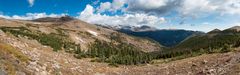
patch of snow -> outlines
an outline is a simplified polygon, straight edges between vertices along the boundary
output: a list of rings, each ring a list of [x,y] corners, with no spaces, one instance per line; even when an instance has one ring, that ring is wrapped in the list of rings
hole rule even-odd
[[[103,73],[98,73],[98,72],[93,75],[106,75]]]
[[[39,25],[42,23],[35,22],[32,24]]]
[[[98,36],[98,33],[91,30],[88,30],[86,31],[95,36]]]
[[[85,41],[84,41],[80,38],[76,36],[75,35],[75,39],[83,43],[85,43]]]

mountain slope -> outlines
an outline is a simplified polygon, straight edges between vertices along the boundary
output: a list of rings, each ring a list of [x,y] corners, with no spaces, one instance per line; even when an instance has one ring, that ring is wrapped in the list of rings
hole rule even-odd
[[[78,20],[74,20],[61,22],[52,21],[42,22],[37,22],[17,20],[0,19],[0,74],[7,75],[5,74],[16,75],[57,75],[97,75],[101,74],[112,75],[156,75],[160,74],[167,75],[181,74],[184,75],[188,74],[192,75],[203,74],[231,74],[229,75],[239,74],[239,53],[239,48],[231,49],[236,52],[221,53],[211,54],[206,54],[194,57],[187,58],[182,60],[178,60],[172,61],[172,58],[166,59],[155,59],[154,61],[150,52],[157,51],[162,47],[152,41],[138,37],[134,37],[108,29],[89,24]],[[122,64],[126,65],[116,65],[113,63]],[[108,62],[106,63],[98,63],[100,62]],[[230,35],[235,34],[233,33],[229,33]],[[161,52],[166,50],[160,50]],[[147,64],[140,64],[145,63]],[[137,65],[130,65],[135,64]],[[112,67],[117,66],[119,67]]]
[[[161,45],[153,41],[147,39],[136,37],[129,36],[125,34],[112,30],[104,28],[89,24],[85,22],[72,18],[65,17],[62,17],[58,18],[47,18],[42,21],[37,22],[35,21],[8,20],[2,21],[0,24],[1,24],[0,29],[5,33],[7,33],[18,38],[26,38],[29,40],[35,40],[42,45],[53,48],[52,49],[52,50],[57,52],[62,50],[68,53],[72,53],[75,57],[79,59],[84,58],[91,58],[95,57],[97,59],[93,59],[93,61],[104,62],[110,63],[111,65],[122,64],[129,65],[136,64],[134,65],[148,63],[152,60],[151,54],[150,56],[148,52],[159,51],[161,50]],[[51,19],[56,19],[59,21],[54,21]],[[72,20],[67,20],[70,19]],[[8,21],[7,23],[5,22]]]
[[[92,42],[96,39],[103,41],[110,42],[113,38],[110,37],[114,37],[119,38],[118,40],[126,43],[133,44],[133,45],[138,47],[143,51],[149,52],[157,50],[161,50],[160,49],[159,45],[153,42],[143,38],[138,38],[126,35],[109,29],[104,28],[89,24],[85,22],[78,20],[72,18],[67,16],[68,17],[53,18],[47,17],[49,18],[42,18],[31,21],[26,21],[12,20],[8,20],[4,19],[0,21],[0,25],[3,30],[5,27],[5,31],[7,31],[13,29],[15,28],[10,28],[11,27],[15,27],[16,30],[17,29],[21,29],[29,31],[30,34],[32,31],[34,35],[35,33],[39,35],[38,32],[40,33],[47,34],[57,34],[57,36],[66,36],[67,40],[70,41],[71,41],[77,44],[81,44],[83,50],[87,50],[87,45]],[[142,44],[146,44],[147,45],[139,46]],[[40,20],[44,20],[45,21],[40,21]],[[54,21],[56,20],[58,20],[58,21]]]
[[[97,74],[116,75],[147,75],[145,74],[152,75],[162,74],[164,75],[171,74],[169,75],[178,74],[184,74],[182,75],[190,74],[194,75],[199,74],[214,74],[212,75],[219,74],[225,74],[236,75],[238,74],[240,69],[239,66],[239,60],[240,53],[238,52],[232,52],[220,54],[208,54],[190,58],[188,58],[181,60],[177,60],[172,62],[164,63],[159,63],[137,66],[127,66],[121,65],[118,67],[114,67],[110,66],[105,63],[101,63],[91,62],[90,59],[77,59],[75,58],[70,54],[63,51],[56,52],[52,51],[50,47],[45,47],[42,45],[33,40],[28,40],[24,38],[19,38],[11,37],[5,34],[6,33],[1,34],[0,38],[1,44],[0,46],[5,45],[10,45],[18,51],[19,51],[25,55],[30,58],[29,64],[26,64],[26,66],[22,65],[24,64],[19,64],[16,62],[24,63],[21,61],[16,60],[19,58],[12,60],[14,62],[7,62],[13,58],[3,59],[2,58],[0,62],[6,62],[9,64],[17,64],[23,67],[21,67],[14,65],[12,69],[11,69],[7,67],[1,67],[4,66],[8,66],[6,65],[0,65],[0,74],[13,74],[17,72],[17,74],[21,74],[48,75],[59,74],[66,75],[70,74],[75,75],[93,75]],[[7,56],[11,56],[11,54],[7,54]],[[6,71],[7,68],[8,70]]]
[[[164,46],[165,46],[169,47],[174,46],[178,44],[185,39],[190,36],[194,34],[198,35],[199,34],[204,34],[201,32],[195,31],[179,30],[164,30],[150,29],[146,29],[141,31],[140,29],[137,31],[135,31],[127,29],[118,29],[118,31],[131,35],[132,35],[140,37],[146,37],[154,40],[158,42]]]
[[[75,19],[69,16],[62,16],[64,17],[56,18],[50,17],[40,18],[32,20],[32,21],[37,22],[65,22],[70,21]]]
[[[212,31],[209,32],[209,33],[199,36],[195,36],[187,39],[178,45],[172,48],[172,50],[179,50],[183,51],[188,50],[197,50],[206,49],[210,50],[207,52],[216,52],[213,50],[227,50],[224,48],[238,47],[240,42],[239,39],[240,41],[240,32],[239,34],[238,29],[234,29],[230,28],[222,31],[216,29]]]

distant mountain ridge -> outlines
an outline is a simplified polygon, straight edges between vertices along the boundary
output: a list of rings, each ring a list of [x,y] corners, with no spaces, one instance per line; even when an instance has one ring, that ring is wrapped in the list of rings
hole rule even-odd
[[[239,32],[240,30],[240,26],[235,26],[233,27],[232,27],[228,29],[224,30],[225,31],[234,31]]]
[[[171,47],[176,45],[180,43],[182,41],[190,36],[194,35],[193,34],[197,35],[204,34],[203,32],[197,31],[183,30],[179,30],[175,29],[177,30],[171,29],[173,30],[164,29],[160,29],[162,30],[153,27],[147,26],[127,26],[120,25],[116,26],[104,26],[105,28],[109,28],[120,32],[135,36],[149,38],[154,40],[158,42],[162,45],[167,47]]]
[[[239,45],[240,37],[239,39],[240,35],[239,37],[240,32],[237,30],[240,28],[239,26],[235,26],[235,27],[230,28],[220,31],[222,30],[216,29],[215,29],[203,35],[199,36],[194,36],[185,40],[186,41],[181,42],[180,44],[173,48],[173,50],[192,50],[209,49],[216,49],[226,46],[238,47]]]
[[[32,21],[37,22],[65,22],[69,21],[74,20],[74,18],[66,15],[67,16],[58,17],[60,18],[54,17],[48,17],[40,18],[32,20]]]

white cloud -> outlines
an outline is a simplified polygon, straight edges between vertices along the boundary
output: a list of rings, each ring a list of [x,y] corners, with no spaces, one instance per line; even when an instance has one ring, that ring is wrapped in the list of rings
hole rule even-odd
[[[113,12],[116,12],[118,10],[122,10],[123,7],[126,2],[126,0],[113,0],[113,2],[112,3],[108,2],[100,3],[100,6],[98,8],[98,12],[101,12],[99,13],[107,11]]]
[[[120,10],[125,10],[126,8],[126,12],[137,13],[157,14],[159,15],[174,11],[178,12],[179,15],[190,16],[194,16],[198,15],[200,16],[204,14],[214,14],[223,15],[227,14],[234,15],[240,15],[240,1],[238,0],[115,0],[111,3],[109,2],[101,3],[101,4],[99,8],[105,8],[105,10],[111,11]],[[125,4],[129,6],[125,7],[124,6]],[[102,12],[103,10],[103,9],[101,10]]]
[[[160,7],[166,6],[168,1],[171,1],[169,0],[129,0],[128,3],[129,7],[128,5],[128,10],[131,11],[135,11],[140,12],[138,11],[143,12],[147,12],[158,11],[158,10],[162,8]]]
[[[175,27],[190,29],[209,31],[213,28],[220,28],[224,27],[223,25],[230,26],[232,23],[239,22],[239,20],[233,20],[235,19],[239,19],[240,13],[240,1],[238,0],[113,0],[113,2],[109,2],[101,3],[99,7],[93,8],[92,6],[88,5],[86,9],[77,17],[80,19],[94,24],[113,25],[150,25],[158,27],[162,27],[166,26],[170,24],[179,24],[175,22],[177,22],[183,20],[184,20],[184,25],[180,25]],[[110,11],[108,12],[116,13],[116,10],[121,10],[124,14],[119,16],[117,15],[113,16],[103,15],[105,11]],[[221,25],[217,24],[215,27],[215,21],[219,21]],[[168,16],[169,17],[164,18],[167,14]],[[209,21],[208,18],[212,18]],[[192,24],[197,24],[193,26]],[[206,27],[208,28],[203,28]]]
[[[210,1],[208,0],[184,0],[180,9],[179,10],[182,15],[187,16],[195,16],[195,17],[199,16],[203,13],[207,14],[205,13],[211,13],[219,7],[215,5],[212,5]]]
[[[112,7],[113,10],[118,10],[122,8],[123,8],[123,7],[126,2],[126,0],[113,0]]]
[[[30,5],[31,8],[34,4],[34,0],[28,0],[28,2]]]
[[[106,3],[101,3],[99,9],[98,7],[98,12],[105,12],[107,10],[111,9],[111,3],[109,2],[104,2]]]
[[[87,22],[95,24],[112,25],[150,25],[155,26],[173,24],[179,24],[175,22],[177,22],[183,20],[183,24],[183,25],[179,25],[180,29],[182,27],[187,27],[191,29],[194,29],[193,27],[196,29],[204,29],[196,26],[206,25],[205,26],[209,28],[213,28],[218,26],[211,26],[216,20],[219,22],[217,23],[222,23],[231,25],[231,23],[239,22],[240,20],[236,20],[234,19],[239,19],[240,13],[240,1],[238,0],[113,0],[112,2],[108,2],[100,3],[99,0],[93,3],[96,4],[101,4],[95,8],[88,4],[84,11],[81,12],[79,16],[76,17]],[[44,17],[57,17],[62,15],[64,14],[57,14],[35,13],[29,13],[24,16],[15,15],[13,16],[7,16],[0,13],[0,17],[2,17],[10,19],[20,19],[29,20]],[[104,15],[104,12],[112,12],[113,14],[117,12],[118,10],[122,11],[121,14],[123,15],[113,15],[115,16]],[[34,6],[34,0],[28,0],[30,6]],[[166,12],[171,14],[168,14],[166,17]],[[191,26],[191,25],[191,24],[195,24],[197,25]],[[189,24],[189,25],[185,26],[184,24]],[[212,18],[209,20],[206,18]],[[166,23],[166,19],[169,21]],[[170,12],[174,12],[174,14],[173,14]],[[211,19],[216,19],[215,21]],[[194,17],[194,21],[192,17]],[[218,19],[216,18],[220,18],[222,19]],[[207,29],[205,28],[205,30],[209,30]]]
[[[0,15],[1,18],[11,19],[15,19],[26,20],[31,20],[39,18],[48,17],[60,17],[68,14],[49,14],[49,15],[45,13],[27,13],[26,15],[22,16],[17,15],[9,16],[8,16],[1,14]]]
[[[240,1],[238,0],[184,0],[182,4],[180,9],[179,10],[182,15],[189,16],[202,16],[204,14],[209,14],[206,16],[212,15],[210,14],[226,15],[240,15]]]
[[[165,19],[162,17],[159,18],[159,17],[151,15],[143,14],[126,14],[119,16],[115,15],[115,16],[102,15],[98,13],[94,13],[94,11],[96,11],[91,5],[87,5],[85,9],[85,10],[80,13],[80,16],[76,17],[87,22],[94,24],[112,25],[132,25],[136,26],[147,25],[160,25],[160,24],[165,22]]]
[[[221,3],[223,5],[219,5],[218,11],[219,9],[222,13],[223,14],[236,14],[240,15],[240,1],[238,0],[226,0],[228,1],[224,0],[226,1]],[[219,4],[220,4],[220,3],[219,2]]]
[[[130,7],[137,7],[145,9],[156,9],[160,7],[165,6],[167,3],[166,4],[167,0],[130,0],[129,3],[130,5],[131,3]]]
[[[11,19],[11,17],[9,16],[4,15],[0,14],[0,18]]]
[[[83,16],[81,17],[86,17],[94,15],[94,11],[95,11],[93,7],[90,5],[86,5],[86,7],[80,14]]]

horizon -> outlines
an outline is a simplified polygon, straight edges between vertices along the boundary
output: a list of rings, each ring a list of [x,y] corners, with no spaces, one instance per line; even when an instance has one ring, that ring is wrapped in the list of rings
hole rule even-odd
[[[217,29],[223,30],[231,27],[240,25],[240,1],[234,0],[218,0],[220,1],[212,0],[64,0],[60,1],[52,0],[18,0],[18,2],[14,2],[15,0],[7,0],[9,1],[0,0],[0,17],[8,19],[12,19],[29,20],[46,17],[58,17],[62,16],[67,15],[92,24],[111,25],[121,25],[138,26],[142,26],[144,25],[154,27],[158,29],[182,29],[187,30],[208,32],[212,30]]]
[[[205,31],[195,30],[186,29],[182,29],[178,28],[180,29],[168,28],[161,28],[163,29],[154,27],[152,28],[156,28],[158,30],[180,30],[193,31],[201,32],[206,33],[211,32],[211,31],[219,28],[216,28],[206,32]],[[63,16],[59,16],[51,17],[52,16],[44,17],[40,17],[43,18],[58,18],[66,16],[68,16],[77,20],[81,20],[82,21],[81,19],[76,19],[78,18],[67,15],[61,15]],[[237,25],[223,29],[218,29],[222,31],[226,29],[232,28],[233,27],[238,26],[240,25]],[[10,20],[23,20],[21,19],[7,19]],[[111,26],[109,25],[100,25],[101,26]],[[39,19],[41,18],[37,18],[35,19],[30,19],[33,20]],[[6,19],[8,18],[1,17],[0,18]],[[142,27],[140,26],[133,26],[136,27]],[[143,26],[147,26],[148,25],[141,25]],[[93,24],[95,25],[99,25],[99,24]],[[153,26],[148,26],[150,27],[151,27]],[[118,25],[113,25],[116,26]],[[121,26],[121,25],[120,24],[120,26]]]

